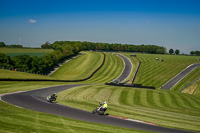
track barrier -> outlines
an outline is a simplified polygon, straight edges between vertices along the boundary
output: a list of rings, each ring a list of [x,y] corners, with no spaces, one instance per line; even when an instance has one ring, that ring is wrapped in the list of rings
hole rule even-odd
[[[128,84],[120,83],[118,84],[114,83],[110,82],[112,83],[105,83],[105,85],[117,86],[124,87],[129,87],[140,88],[153,89],[157,89],[155,87],[149,86],[142,86],[142,84]]]

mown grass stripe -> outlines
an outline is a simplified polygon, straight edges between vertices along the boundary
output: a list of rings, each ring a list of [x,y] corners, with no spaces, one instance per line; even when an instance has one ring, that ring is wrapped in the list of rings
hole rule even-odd
[[[141,105],[145,106],[149,106],[149,104],[148,104],[146,95],[147,91],[145,88],[143,91],[139,90],[141,91],[140,94],[140,99]]]
[[[123,89],[119,89],[116,87],[110,87],[114,90],[113,91],[109,99],[109,101],[110,103],[118,105],[120,102],[119,101],[122,90]],[[106,86],[106,88],[107,88],[107,87]]]
[[[178,95],[180,99],[181,99],[187,107],[192,109],[196,109],[196,107],[195,107],[195,103],[190,100],[189,98],[182,95]],[[192,103],[191,102],[192,102]],[[193,103],[193,104],[192,104]]]
[[[139,90],[135,90],[134,97],[133,96],[133,101],[135,105],[141,105],[141,101],[139,100],[141,100],[140,95],[141,97],[141,91]]]
[[[127,96],[127,103],[126,101],[127,105],[133,106],[134,105],[133,98],[135,90],[136,89],[129,89]]]
[[[164,107],[169,107],[169,104],[168,106],[166,99],[167,101],[166,96],[166,94],[164,93],[160,93],[159,98],[161,100],[159,100],[163,108]]]
[[[195,108],[200,108],[200,100],[197,98],[193,97],[193,95],[187,95],[187,97],[186,96],[186,95],[183,96],[187,98],[190,99],[192,106],[195,106]]]
[[[122,104],[126,105],[127,104],[127,100],[128,90],[127,89],[123,89],[120,96],[119,101],[120,104]]]
[[[179,96],[174,93],[169,92],[169,94],[172,100],[173,105],[179,108],[184,109],[189,108],[185,105],[184,101],[181,100]]]
[[[156,105],[154,99],[155,96],[153,95],[154,93],[154,91],[152,91],[148,90],[146,94],[147,101],[148,105],[155,107],[156,107]]]

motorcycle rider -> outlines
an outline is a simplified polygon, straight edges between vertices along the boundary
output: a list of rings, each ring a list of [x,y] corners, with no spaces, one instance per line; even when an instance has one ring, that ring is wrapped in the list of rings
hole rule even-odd
[[[102,103],[99,103],[102,107],[104,111],[104,113],[107,109],[107,105],[108,106],[106,101]]]
[[[55,98],[56,100],[57,96],[56,93],[53,94],[49,97],[53,99]]]

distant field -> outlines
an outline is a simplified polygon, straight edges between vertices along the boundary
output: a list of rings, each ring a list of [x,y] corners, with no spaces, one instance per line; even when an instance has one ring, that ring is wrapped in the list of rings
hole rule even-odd
[[[40,57],[48,53],[50,53],[54,51],[53,49],[42,49],[26,48],[0,48],[0,53],[3,53],[7,55],[8,56],[12,57],[20,55],[25,55],[23,54],[31,56],[36,56]]]
[[[58,93],[58,103],[77,108],[91,112],[94,108],[95,109],[99,102],[108,101],[108,108],[107,112],[111,115],[114,115],[122,117],[126,117],[130,119],[140,120],[157,124],[158,125],[167,127],[176,128],[187,130],[200,131],[200,99],[191,95],[181,93],[172,91],[160,90],[159,91],[153,90],[132,88],[120,87],[115,86],[95,85],[88,85],[74,88]]]
[[[200,62],[200,61],[198,61],[196,56],[190,56],[172,55],[167,55],[149,54],[135,54],[138,56],[136,57],[140,62],[141,60],[141,65],[139,69],[138,74],[136,78],[134,83],[138,83],[143,85],[146,86],[153,86],[157,88],[161,87],[164,84],[169,80],[180,72],[184,69],[191,64]],[[156,60],[156,58],[159,58],[159,60]],[[164,60],[165,61],[160,61],[160,60]]]
[[[9,79],[7,78],[16,79],[54,79],[52,78],[47,76],[43,76],[41,75],[28,73],[15,71],[8,70],[2,69],[0,69],[0,79]]]
[[[32,57],[34,56],[41,57],[46,54],[48,53],[6,53],[7,56],[13,57],[21,55],[28,55]]]

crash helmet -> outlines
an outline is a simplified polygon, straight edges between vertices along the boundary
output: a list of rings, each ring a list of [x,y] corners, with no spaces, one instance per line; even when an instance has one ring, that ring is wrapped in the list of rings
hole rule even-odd
[[[108,102],[104,101],[104,105],[105,104]]]

